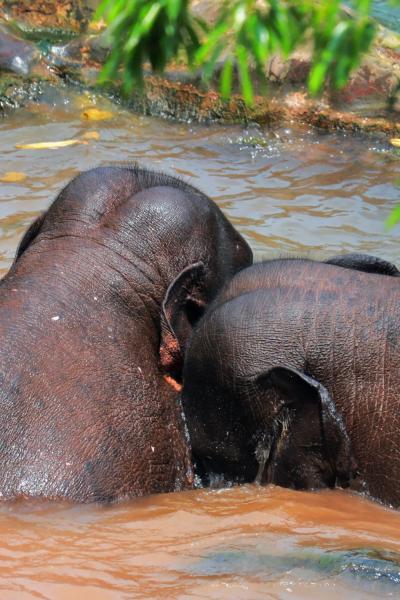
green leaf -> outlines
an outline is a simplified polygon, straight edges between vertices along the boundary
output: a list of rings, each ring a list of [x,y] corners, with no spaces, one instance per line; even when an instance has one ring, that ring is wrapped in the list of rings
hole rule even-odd
[[[243,96],[244,100],[247,105],[252,105],[254,100],[253,95],[253,88],[250,77],[249,73],[248,58],[248,54],[246,49],[243,45],[238,45],[236,49],[236,53],[238,68],[240,79]]]
[[[149,32],[162,8],[159,2],[155,2],[150,6],[144,7],[139,16],[137,24],[133,27],[130,35],[124,46],[124,50],[128,55],[139,44],[142,37]]]
[[[182,1],[180,0],[168,0],[167,3],[167,12],[169,20],[173,22],[177,20],[179,16],[182,12]]]
[[[232,86],[233,64],[233,59],[231,56],[226,59],[221,73],[220,84],[220,89],[221,95],[224,100],[228,100],[231,92]]]
[[[110,80],[116,71],[120,63],[121,59],[121,52],[117,49],[113,51],[113,52],[108,59],[101,70],[98,79],[98,83],[102,84]]]
[[[228,23],[223,23],[214,30],[210,35],[204,44],[200,47],[195,56],[195,63],[198,67],[205,62],[207,56],[211,54],[216,44],[220,42],[222,36],[224,36],[227,32],[229,27]]]
[[[373,21],[369,17],[372,0],[353,0],[354,12],[350,19],[342,13],[341,0],[226,0],[218,5],[216,22],[212,26],[192,14],[190,0],[102,0],[96,12],[96,18],[103,16],[109,25],[108,32],[111,42],[110,56],[100,75],[101,82],[116,76],[120,67],[125,89],[142,81],[144,64],[150,62],[153,69],[162,72],[170,61],[185,54],[190,65],[201,66],[206,78],[210,78],[224,47],[231,56],[225,63],[221,72],[220,87],[224,98],[231,94],[234,60],[235,56],[243,95],[247,104],[253,103],[253,90],[250,67],[262,75],[269,56],[274,51],[287,57],[300,42],[312,39],[314,44],[312,65],[308,82],[310,92],[314,95],[320,92],[328,81],[336,87],[342,87],[348,81],[351,71],[359,65],[363,53],[368,49],[375,33]]]
[[[259,15],[252,15],[246,22],[246,35],[249,45],[252,50],[255,60],[261,66],[265,66],[269,53],[270,38],[268,30],[260,20]]]
[[[400,222],[400,205],[397,205],[392,211],[388,217],[385,222],[385,227],[388,229],[392,229],[396,224]]]
[[[114,2],[111,0],[103,0],[100,4],[95,12],[94,16],[94,20],[98,20],[101,17],[105,17],[105,19],[110,21],[114,19],[116,15],[122,12],[123,8],[123,2],[120,1]]]
[[[321,61],[314,64],[310,72],[308,83],[308,88],[310,93],[314,96],[318,94],[321,90],[323,86],[328,68],[329,64],[327,61]]]
[[[342,20],[335,28],[328,44],[323,51],[318,61],[314,57],[314,65],[309,75],[308,88],[312,95],[316,95],[322,90],[331,65],[336,61],[336,62],[341,59],[347,60],[346,54],[341,56],[338,52],[342,43],[345,39],[349,31],[350,23]],[[346,46],[346,52],[350,51]]]
[[[215,47],[212,54],[209,58],[203,69],[203,77],[204,81],[208,82],[211,78],[215,69],[216,63],[224,47],[224,41],[220,41]]]
[[[370,14],[371,4],[371,0],[357,0],[356,5],[357,9],[360,14],[361,15],[366,16]]]
[[[235,8],[233,8],[233,14],[232,25],[233,29],[237,32],[240,31],[246,20],[246,9],[245,2],[238,2]]]

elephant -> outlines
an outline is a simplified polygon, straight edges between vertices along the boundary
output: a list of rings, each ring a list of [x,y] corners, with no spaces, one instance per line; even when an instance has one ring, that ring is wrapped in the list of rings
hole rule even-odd
[[[350,255],[321,262],[305,259],[277,259],[255,264],[237,273],[220,293],[193,329],[185,356],[182,397],[196,469],[203,481],[209,481],[217,476],[225,481],[271,483],[297,489],[306,489],[341,486],[369,493],[372,497],[394,506],[400,506],[400,312],[400,289],[397,268],[386,261],[361,255]]]
[[[20,243],[14,264],[0,283],[0,323],[2,344],[0,354],[0,496],[8,500],[23,497],[71,500],[75,502],[111,502],[140,495],[184,489],[193,486],[191,455],[179,394],[185,344],[192,327],[226,281],[240,269],[252,263],[252,250],[211,199],[190,185],[174,177],[135,166],[115,165],[84,171],[66,185],[48,209],[28,229]],[[173,331],[179,325],[180,343]]]

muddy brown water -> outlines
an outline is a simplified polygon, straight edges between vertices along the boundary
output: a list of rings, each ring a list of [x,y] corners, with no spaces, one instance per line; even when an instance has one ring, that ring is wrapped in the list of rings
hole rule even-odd
[[[400,597],[400,513],[344,491],[307,493],[251,485],[221,490],[204,490],[149,497],[115,506],[74,506],[33,502],[0,505],[0,598],[81,599],[152,598],[244,598],[367,598]],[[7,271],[22,232],[35,215],[48,206],[62,186],[80,170],[115,161],[135,161],[182,176],[212,196],[249,241],[258,256],[301,255],[321,257],[344,251],[370,252],[400,264],[399,230],[388,233],[383,223],[398,200],[399,157],[386,141],[340,134],[317,134],[295,124],[274,131],[255,127],[202,127],[135,116],[102,102],[97,106],[114,112],[111,119],[91,122],[82,115],[83,108],[94,105],[95,98],[60,93],[57,97],[46,97],[44,103],[10,115],[0,121],[0,272]],[[56,149],[26,149],[15,145],[71,139],[88,142]],[[19,172],[19,181],[6,181],[17,178],[9,172]],[[83,139],[88,132],[99,139]]]

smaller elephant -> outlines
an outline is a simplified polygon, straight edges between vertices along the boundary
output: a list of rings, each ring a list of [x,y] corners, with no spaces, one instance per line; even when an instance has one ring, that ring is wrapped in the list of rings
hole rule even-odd
[[[222,286],[235,272],[253,262],[249,246],[208,196],[174,177],[127,165],[96,168],[78,175],[64,188],[48,209],[29,227],[20,244],[14,264],[0,283],[0,422],[0,495],[4,500],[25,496],[80,501],[107,501],[192,487],[193,475],[190,452],[176,380],[180,380],[187,335]],[[173,333],[180,331],[180,343]]]
[[[200,475],[206,480],[211,472],[237,482],[256,481],[303,489],[340,486],[367,489],[372,496],[395,506],[400,506],[400,311],[400,288],[397,268],[385,261],[361,255],[335,257],[326,263],[302,259],[274,260],[254,265],[238,273],[226,286],[194,329],[186,354],[184,372],[183,402],[195,461]]]

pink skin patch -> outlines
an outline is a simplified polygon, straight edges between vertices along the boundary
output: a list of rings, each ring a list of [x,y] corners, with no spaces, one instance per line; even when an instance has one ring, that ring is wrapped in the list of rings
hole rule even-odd
[[[182,389],[182,385],[179,383],[169,375],[164,375],[164,379],[176,392],[180,392]]]
[[[165,336],[165,340],[163,342],[160,347],[160,353],[161,363],[164,368],[168,369],[175,364],[176,360],[180,355],[180,347],[178,342],[175,337],[168,332]]]

